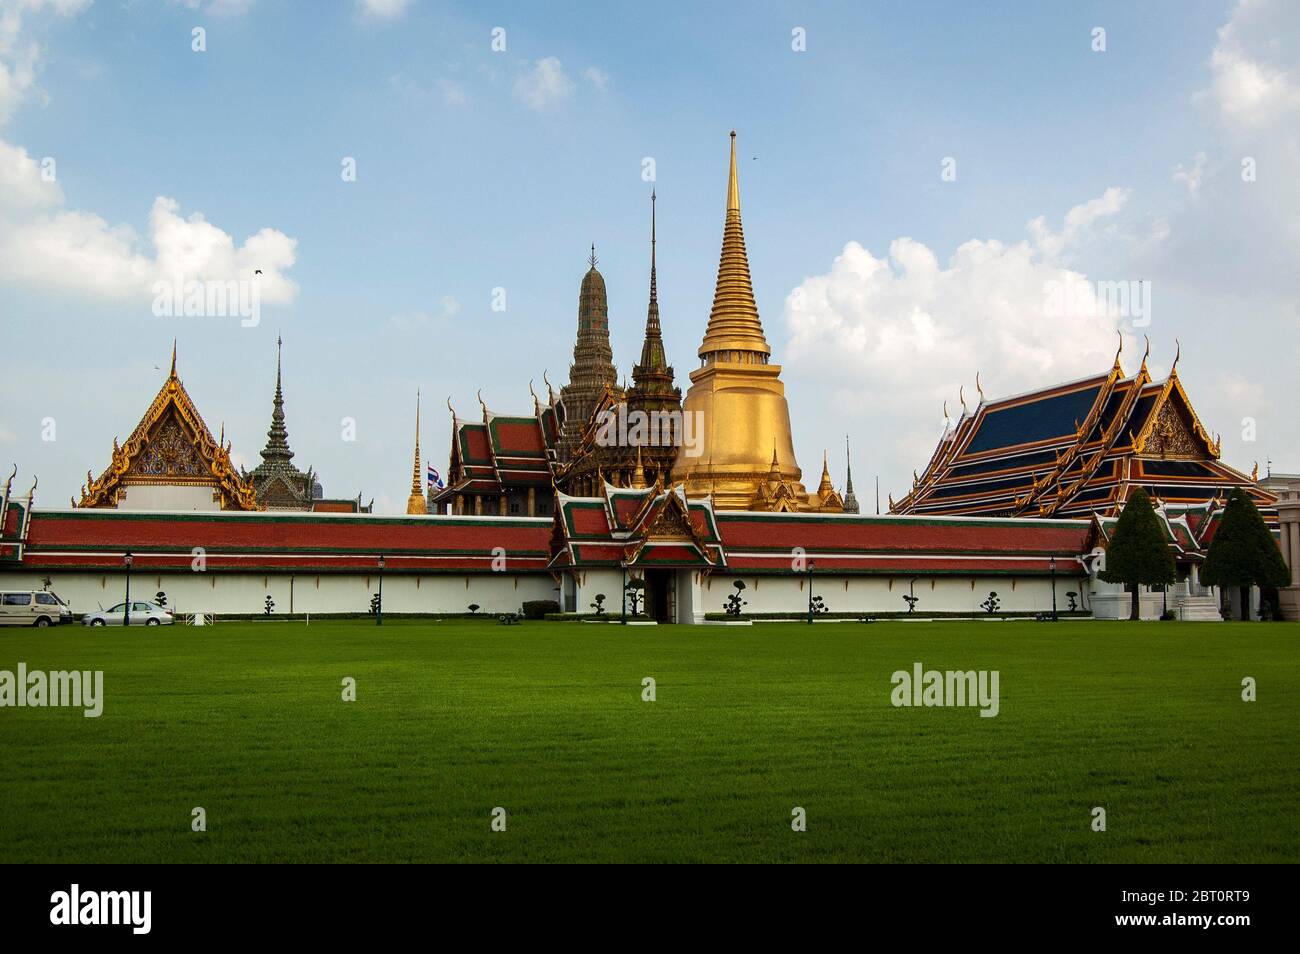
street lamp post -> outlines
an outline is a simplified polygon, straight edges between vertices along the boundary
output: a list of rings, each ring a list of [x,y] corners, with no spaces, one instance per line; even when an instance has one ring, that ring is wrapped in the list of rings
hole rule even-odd
[[[1051,576],[1052,602],[1052,618],[1053,622],[1058,620],[1056,588],[1056,562],[1054,554],[1049,560],[1049,564]]]
[[[813,571],[815,567],[815,563],[810,560],[807,565],[808,597],[808,621],[809,626],[813,623],[814,612],[813,591]]]
[[[125,596],[123,626],[129,626],[130,598],[130,572],[133,561],[133,556],[131,552],[127,551],[124,556],[125,574],[126,572],[125,585]]]
[[[622,607],[620,625],[626,625],[627,621],[627,578],[628,562],[625,560],[620,563],[622,574],[622,583],[621,587],[622,597]]]
[[[382,626],[382,600],[383,572],[385,565],[385,557],[381,554],[378,558],[378,599],[376,609],[376,626]]]

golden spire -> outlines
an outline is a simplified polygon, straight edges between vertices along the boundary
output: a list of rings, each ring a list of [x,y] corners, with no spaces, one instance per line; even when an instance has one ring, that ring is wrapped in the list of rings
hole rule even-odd
[[[714,300],[705,336],[698,352],[700,358],[747,363],[766,363],[771,350],[765,338],[753,292],[741,220],[736,155],[736,133],[731,132],[731,150],[726,213],[723,239]]]
[[[177,339],[174,337],[173,346],[173,350],[171,360],[171,364],[169,376],[175,379],[176,375],[177,349]]]
[[[818,489],[818,495],[825,500],[833,490],[833,485],[829,474],[828,465],[828,455],[824,449],[823,471]]]
[[[428,513],[425,499],[421,491],[420,478],[420,445],[419,441],[420,429],[420,394],[417,388],[417,408],[415,428],[415,445],[411,491],[407,507],[407,514],[424,514]]]
[[[642,459],[641,446],[637,444],[636,466],[632,476],[631,487],[635,489],[645,489],[647,485]]]

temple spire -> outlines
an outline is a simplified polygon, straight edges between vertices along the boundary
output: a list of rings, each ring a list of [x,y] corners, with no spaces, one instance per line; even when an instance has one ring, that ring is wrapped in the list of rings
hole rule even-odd
[[[177,349],[177,339],[174,338],[173,343],[173,347],[170,370],[170,377],[176,377]]]
[[[266,446],[261,452],[261,456],[265,462],[282,461],[286,463],[292,459],[294,455],[289,446],[287,437],[282,386],[282,339],[277,336],[277,368],[276,383],[273,400],[273,409],[271,425],[267,433],[268,438]]]
[[[844,512],[849,513],[859,513],[859,505],[856,499],[853,486],[851,470],[851,458],[848,435],[846,435],[846,492],[844,498]]]
[[[754,296],[741,220],[736,154],[736,133],[731,132],[731,149],[726,213],[723,239],[714,300],[705,336],[698,352],[701,358],[741,363],[767,363],[771,350],[765,338]]]
[[[420,486],[420,465],[421,461],[420,448],[420,393],[417,388],[417,401],[415,425],[415,443],[411,491],[407,507],[407,514],[427,514],[426,502]]]
[[[656,237],[656,193],[652,190],[651,254],[650,271],[649,298],[644,339],[640,362],[633,370],[633,382],[637,388],[648,389],[645,372],[652,371],[664,371],[668,367],[663,343],[657,292]],[[670,376],[662,390],[672,390],[672,382]]]
[[[581,280],[578,309],[578,325],[568,383],[561,388],[560,395],[564,418],[558,448],[559,461],[566,463],[572,460],[581,443],[583,434],[595,407],[608,386],[614,391],[617,400],[623,400],[623,391],[618,386],[618,374],[613,364],[609,330],[607,290],[604,279],[596,267],[596,258],[593,243],[587,272]]]

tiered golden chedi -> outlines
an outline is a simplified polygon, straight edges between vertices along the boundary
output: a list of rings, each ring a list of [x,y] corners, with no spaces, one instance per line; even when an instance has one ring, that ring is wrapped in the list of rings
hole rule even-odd
[[[702,438],[695,454],[679,453],[673,472],[673,482],[684,482],[688,496],[713,496],[716,508],[738,510],[843,510],[838,494],[828,500],[806,493],[794,453],[789,412],[778,365],[770,363],[771,350],[765,338],[753,292],[741,220],[734,131],[732,134],[726,217],[714,300],[704,339],[698,351],[703,366],[689,374],[692,383],[684,402],[684,413],[703,423]]]

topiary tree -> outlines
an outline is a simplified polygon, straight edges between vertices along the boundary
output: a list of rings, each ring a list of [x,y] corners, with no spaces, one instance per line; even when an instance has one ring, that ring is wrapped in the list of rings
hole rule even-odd
[[[606,597],[604,593],[595,594],[595,601],[589,605],[595,610],[596,615],[604,615],[604,604]]]
[[[1105,554],[1105,568],[1099,575],[1106,582],[1127,584],[1132,594],[1130,620],[1138,620],[1140,616],[1140,586],[1167,585],[1176,581],[1176,569],[1161,521],[1155,513],[1148,495],[1139,487],[1125,504]]]
[[[1219,526],[1216,530],[1200,574],[1202,582],[1223,588],[1233,586],[1241,587],[1241,620],[1250,620],[1250,586],[1286,586],[1290,580],[1288,568],[1276,542],[1251,498],[1242,488],[1236,488],[1231,492]]]
[[[167,598],[165,592],[160,590],[156,594],[154,600],[155,605],[166,608],[167,604]]]
[[[273,613],[275,602],[269,593],[267,594],[264,603],[264,614],[269,616]]]
[[[742,606],[748,603],[742,598],[741,593],[746,589],[746,585],[743,580],[739,580],[732,581],[737,591],[730,595],[724,605],[724,611],[729,615],[740,616],[742,611]]]
[[[644,579],[628,579],[625,585],[625,589],[627,596],[627,601],[631,616],[638,615],[642,597],[646,586]]]
[[[990,616],[1000,608],[1000,601],[995,591],[990,591],[988,598],[980,604]]]

